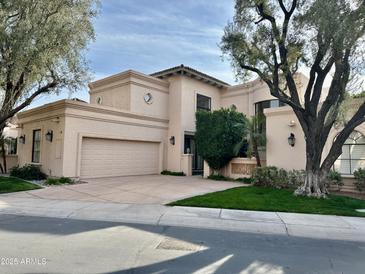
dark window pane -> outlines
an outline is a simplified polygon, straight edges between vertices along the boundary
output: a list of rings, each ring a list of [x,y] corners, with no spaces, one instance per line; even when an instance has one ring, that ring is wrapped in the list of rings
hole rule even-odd
[[[211,98],[203,95],[197,94],[197,110],[205,110],[210,111],[211,109]]]
[[[34,130],[33,133],[32,154],[32,162],[34,163],[38,163],[40,162],[40,158],[41,136],[41,130]]]

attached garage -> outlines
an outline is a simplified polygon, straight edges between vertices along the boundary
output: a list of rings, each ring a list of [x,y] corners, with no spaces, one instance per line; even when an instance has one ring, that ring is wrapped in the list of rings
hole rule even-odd
[[[153,142],[121,140],[94,138],[82,138],[81,159],[81,167],[80,174],[82,178],[90,178],[116,176],[140,175],[159,174],[160,153],[160,143]]]

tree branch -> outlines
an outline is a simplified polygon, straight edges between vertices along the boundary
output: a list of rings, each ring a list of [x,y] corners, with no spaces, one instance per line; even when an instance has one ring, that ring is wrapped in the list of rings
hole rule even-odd
[[[0,116],[0,124],[1,124],[5,123],[8,119],[12,117],[17,113],[26,107],[31,104],[34,99],[41,94],[46,93],[53,89],[59,85],[59,81],[55,80],[53,80],[53,81],[40,88],[37,90],[22,103],[20,105],[13,109],[4,113]]]
[[[355,114],[345,126],[342,130],[337,136],[336,139],[332,145],[330,150],[327,156],[323,162],[321,166],[321,168],[326,169],[328,169],[332,167],[336,159],[341,155],[342,151],[342,146],[343,144],[354,130],[358,126],[365,122],[365,101],[359,108],[357,112]]]

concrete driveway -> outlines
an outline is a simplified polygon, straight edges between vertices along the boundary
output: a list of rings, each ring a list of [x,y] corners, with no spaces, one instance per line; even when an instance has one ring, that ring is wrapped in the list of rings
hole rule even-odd
[[[7,196],[21,198],[35,198],[61,200],[85,201],[94,202],[107,202],[127,204],[164,204],[181,199],[211,192],[223,190],[230,188],[241,186],[242,184],[231,182],[221,182],[203,179],[197,176],[189,177],[163,176],[159,175],[151,175],[147,176],[139,176],[119,177],[92,179],[87,180],[87,183],[73,185],[57,186],[47,187],[43,189],[2,195]]]

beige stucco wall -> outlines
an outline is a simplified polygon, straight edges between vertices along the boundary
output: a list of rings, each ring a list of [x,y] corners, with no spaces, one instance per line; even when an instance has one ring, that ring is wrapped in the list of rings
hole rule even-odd
[[[121,83],[112,86],[100,88],[90,93],[90,104],[97,104],[97,98],[100,97],[102,101],[100,105],[106,106],[113,107],[124,110],[130,110],[131,106],[130,97],[130,92],[131,88],[126,78],[124,81],[120,81]]]
[[[166,86],[164,87],[155,87],[149,83],[145,82],[144,84],[139,84],[138,85],[136,81],[130,85],[131,93],[130,103],[131,107],[130,110],[133,112],[144,115],[149,115],[159,117],[165,119],[169,118],[168,108],[169,94],[169,90]],[[144,96],[148,93],[152,94],[153,101],[151,104],[147,104],[144,100]]]
[[[293,112],[290,107],[281,107],[274,109],[265,109],[266,123],[266,135],[267,139],[266,150],[266,160],[268,166],[275,166],[287,169],[305,169],[305,142],[303,132]],[[294,133],[296,138],[295,146],[293,147],[288,144],[288,138],[290,133]],[[294,126],[290,126],[293,125],[290,121],[294,121]]]
[[[267,165],[275,166],[287,169],[287,170],[294,169],[305,169],[306,155],[305,140],[303,131],[294,113],[290,107],[280,107],[282,108],[270,109],[265,109],[266,123],[266,128],[267,144],[266,149]],[[338,132],[343,128],[339,127],[331,130],[324,148],[322,156],[322,161],[326,157]],[[294,133],[296,138],[296,142],[294,147],[291,147],[288,143],[288,138],[290,133]],[[365,124],[363,124],[354,129],[365,135]],[[355,109],[358,108],[358,103],[351,104]]]
[[[129,112],[116,110],[114,108],[95,106],[83,103],[66,100],[62,100],[49,105],[26,112],[21,115],[20,123],[23,125],[20,134],[26,134],[26,144],[19,144],[20,152],[20,165],[30,163],[31,159],[32,143],[32,129],[42,129],[41,152],[41,162],[42,170],[49,175],[56,176],[79,177],[80,173],[80,156],[83,137],[108,138],[120,140],[133,140],[157,142],[160,143],[160,162],[159,166],[161,171],[166,168],[166,151],[168,120],[161,119],[157,117],[150,117],[139,115]],[[45,132],[52,129],[54,132],[54,140],[52,143],[45,140]],[[59,122],[53,122],[58,116]],[[53,111],[52,108],[58,108]]]
[[[137,116],[128,117],[126,112],[119,112],[112,113],[104,112],[100,112],[95,108],[80,109],[76,108],[66,108],[66,125],[65,138],[69,141],[65,149],[63,162],[64,168],[64,175],[70,177],[79,177],[80,173],[80,159],[82,141],[82,137],[108,138],[122,140],[154,141],[160,143],[160,155],[161,159],[160,172],[164,169],[165,165],[164,158],[167,140],[167,120],[153,119],[148,119],[148,117]]]
[[[270,94],[270,91],[266,83],[258,79],[246,83],[229,87],[225,89],[221,92],[221,107],[228,108],[234,105],[237,107],[237,111],[241,112],[245,114],[250,117],[255,115],[255,104],[262,101],[273,100],[277,99]],[[299,96],[302,102],[304,98],[304,89],[308,81],[308,78],[302,74],[298,74],[295,78],[297,84]]]
[[[183,171],[182,155],[184,154],[184,136],[185,132],[195,132],[195,120],[197,94],[205,95],[211,98],[211,106],[213,110],[219,109],[221,107],[220,100],[220,89],[216,87],[188,77],[180,76],[173,76],[166,79],[170,82],[169,89],[169,98],[168,102],[169,116],[169,123],[168,138],[175,136],[175,145],[168,143],[167,169],[173,171]]]
[[[20,164],[30,163],[31,157],[32,130],[42,128],[42,137],[41,160],[43,170],[48,174],[59,176],[79,177],[80,167],[80,154],[83,137],[110,138],[124,140],[135,140],[159,142],[161,154],[161,170],[181,171],[186,168],[182,159],[184,152],[184,132],[195,132],[195,122],[197,93],[210,97],[212,110],[236,105],[237,110],[251,117],[255,114],[254,104],[261,101],[276,99],[270,95],[267,85],[258,79],[245,84],[220,88],[185,75],[173,75],[162,80],[131,70],[90,83],[90,104],[65,100],[46,105],[20,114],[21,133],[27,136],[25,145],[19,144]],[[298,122],[295,127],[288,127],[289,122],[297,119],[287,108],[267,110],[268,155],[267,164],[290,168],[303,168],[304,158],[304,141]],[[292,131],[297,137],[297,145],[293,148],[287,144],[287,138]],[[54,130],[54,140],[52,143],[44,141],[47,130]],[[147,104],[144,100],[145,93],[151,93],[153,97],[153,104]],[[169,140],[171,136],[175,136],[175,145],[170,144]],[[95,100],[99,97],[103,98],[101,105],[97,105]],[[56,123],[54,117],[59,119]]]
[[[195,114],[197,110],[197,93],[211,98],[211,109],[214,110],[221,108],[221,89],[197,80],[188,77],[184,77],[182,83],[182,123],[183,131],[195,132],[195,123],[196,119]]]
[[[18,143],[18,155],[19,165],[31,164],[32,156],[32,144],[33,130],[41,129],[41,141],[40,164],[42,169],[47,175],[56,176],[62,176],[63,172],[63,164],[64,138],[65,121],[64,112],[57,104],[55,105],[49,104],[42,107],[21,113],[18,115],[19,119],[19,136],[25,135],[25,144]],[[53,143],[46,140],[45,135],[49,130],[53,130]]]
[[[175,146],[168,141],[167,148],[167,169],[171,171],[181,171],[181,147],[184,141],[182,131],[182,76],[175,76],[168,79],[170,84],[169,97],[169,102],[168,100],[169,108],[169,116],[168,137],[169,140],[173,135],[175,139]]]
[[[149,115],[159,117],[164,119],[168,119],[168,108],[169,84],[167,81],[158,79],[135,71],[130,70],[125,72],[108,77],[89,84],[90,104],[96,104],[99,97],[102,99],[101,106],[106,106],[129,111],[143,115]],[[147,104],[144,100],[144,94],[151,93],[153,97],[153,104]]]

